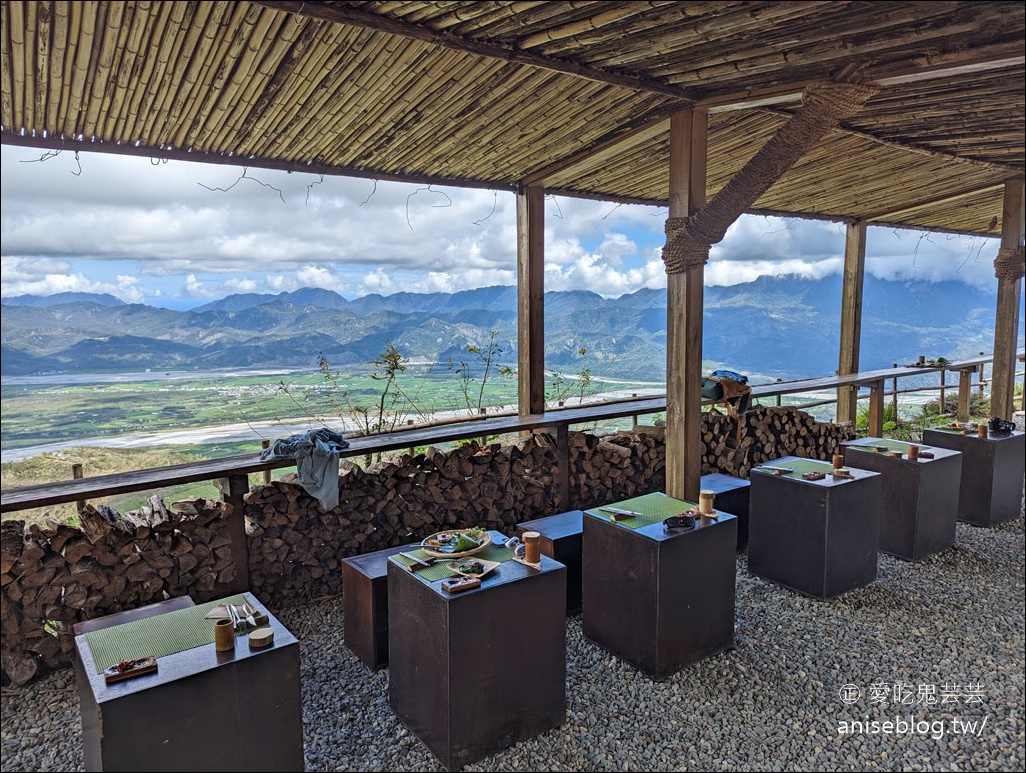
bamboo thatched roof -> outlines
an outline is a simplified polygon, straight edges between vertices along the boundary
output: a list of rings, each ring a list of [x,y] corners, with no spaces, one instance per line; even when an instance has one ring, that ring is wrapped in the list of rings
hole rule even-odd
[[[555,192],[620,201],[665,203],[668,196],[668,115],[694,105],[709,110],[708,194],[712,196],[794,110],[803,85],[816,80],[853,79],[881,86],[863,111],[829,134],[756,202],[754,210],[980,234],[999,234],[1003,181],[1023,176],[1026,78],[1025,4],[1018,2],[419,2],[6,2],[2,5],[2,142],[16,144],[94,150],[383,178],[512,189],[527,182]]]

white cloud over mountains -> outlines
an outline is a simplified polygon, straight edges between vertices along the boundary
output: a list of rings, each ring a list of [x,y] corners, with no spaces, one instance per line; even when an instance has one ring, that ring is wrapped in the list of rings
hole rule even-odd
[[[5,297],[71,291],[110,293],[130,302],[195,304],[236,292],[282,292],[310,285],[335,290],[346,296],[403,291],[453,291],[516,281],[515,197],[510,193],[318,176],[107,155],[63,153],[43,161],[39,151],[3,146],[0,167],[2,179],[0,294]],[[546,289],[584,289],[610,296],[666,285],[660,251],[665,210],[559,197],[546,199]],[[795,274],[815,279],[841,270],[845,227],[836,223],[745,216],[733,225],[722,242],[713,247],[706,271],[706,284],[735,284],[767,274]],[[931,281],[955,279],[992,290],[994,284],[992,264],[998,241],[870,228],[866,270],[882,278]]]

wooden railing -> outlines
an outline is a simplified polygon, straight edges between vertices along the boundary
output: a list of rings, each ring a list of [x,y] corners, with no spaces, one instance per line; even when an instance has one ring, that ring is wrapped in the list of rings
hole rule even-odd
[[[0,512],[6,513],[70,502],[80,502],[108,496],[203,481],[215,481],[226,503],[242,508],[242,497],[249,488],[248,475],[295,465],[292,459],[262,461],[258,452],[178,465],[88,477],[10,489],[0,492]],[[495,415],[439,425],[424,425],[384,434],[350,438],[350,445],[340,456],[354,457],[496,435],[554,429],[560,458],[566,460],[569,426],[665,412],[665,396],[556,409],[533,415]],[[988,355],[934,366],[894,368],[752,386],[752,397],[761,399],[828,390],[840,387],[868,388],[869,414],[867,432],[874,437],[882,434],[885,397],[891,394],[885,390],[886,381],[912,376],[953,371],[958,373],[958,416],[967,419],[971,388],[987,383],[979,377],[982,367],[994,359]],[[568,464],[560,464],[559,501],[566,501]],[[943,380],[941,385],[905,391],[946,390]],[[1021,349],[1017,356],[1021,361],[1026,353]]]

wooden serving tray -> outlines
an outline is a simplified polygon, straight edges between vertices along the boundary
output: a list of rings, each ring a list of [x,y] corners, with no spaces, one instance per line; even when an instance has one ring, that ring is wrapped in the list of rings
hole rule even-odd
[[[111,684],[146,674],[158,671],[157,657],[149,656],[130,661],[124,661],[105,670],[104,675],[106,683]]]

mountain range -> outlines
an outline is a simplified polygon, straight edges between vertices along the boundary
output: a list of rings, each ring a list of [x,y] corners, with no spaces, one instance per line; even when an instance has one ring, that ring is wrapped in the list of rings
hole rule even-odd
[[[363,296],[350,301],[332,290],[309,288],[278,294],[235,294],[184,312],[124,302],[110,295],[79,293],[5,298],[2,304],[2,374],[8,376],[54,373],[271,367],[315,367],[321,353],[333,367],[363,365],[377,358],[391,342],[403,356],[424,361],[461,361],[469,345],[486,346],[494,329],[503,364],[516,364],[516,287],[496,286],[451,293],[404,293]],[[817,280],[766,276],[749,283],[705,288],[704,357],[707,367],[725,367],[766,377],[790,379],[834,373],[837,363],[842,278],[834,276]],[[610,299],[585,290],[545,293],[546,368],[572,374],[588,368],[594,376],[661,382],[665,379],[666,290],[644,290]],[[955,359],[993,350],[995,296],[958,282],[916,283],[882,280],[866,276],[860,355],[863,370],[884,367],[922,355]]]

